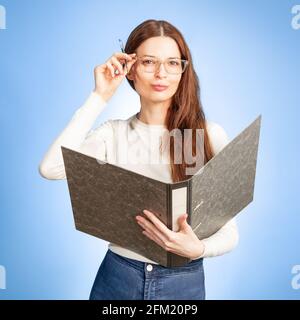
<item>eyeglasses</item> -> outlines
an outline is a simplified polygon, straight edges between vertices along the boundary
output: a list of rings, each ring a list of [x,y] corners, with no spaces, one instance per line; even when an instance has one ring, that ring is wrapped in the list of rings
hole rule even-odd
[[[150,57],[145,56],[141,57],[136,57],[139,62],[139,66],[140,66],[142,71],[148,73],[154,73],[159,68],[162,63],[164,64],[164,67],[167,73],[172,74],[181,74],[185,71],[189,61],[187,60],[176,58],[169,58],[163,61],[155,57]]]

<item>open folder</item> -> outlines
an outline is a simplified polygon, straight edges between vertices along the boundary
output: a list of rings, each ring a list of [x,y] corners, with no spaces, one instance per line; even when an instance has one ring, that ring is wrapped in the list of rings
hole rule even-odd
[[[261,115],[255,120],[202,167],[197,173],[187,180],[175,183],[165,183],[103,161],[68,148],[61,146],[76,229],[131,250],[148,258],[166,267],[182,266],[187,264],[191,259],[167,251],[150,239],[142,234],[142,229],[135,220],[135,216],[146,209],[152,212],[171,230],[178,231],[177,219],[181,214],[188,213],[187,221],[200,240],[208,237],[215,233],[227,222],[235,216],[253,200],[253,196],[261,119]]]

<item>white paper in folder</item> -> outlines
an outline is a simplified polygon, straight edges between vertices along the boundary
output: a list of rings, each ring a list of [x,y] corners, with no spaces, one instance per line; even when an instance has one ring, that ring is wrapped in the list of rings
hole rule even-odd
[[[185,213],[187,213],[187,187],[183,187],[181,188],[173,189],[172,192],[172,215],[173,219],[172,224],[173,227],[172,230],[177,232],[179,229],[178,221],[177,221],[179,217]]]

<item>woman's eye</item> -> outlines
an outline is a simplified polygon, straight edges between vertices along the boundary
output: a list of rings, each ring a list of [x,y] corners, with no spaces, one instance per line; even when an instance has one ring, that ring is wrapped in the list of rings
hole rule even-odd
[[[152,60],[147,59],[149,60],[144,60],[143,63],[148,64],[155,62]]]
[[[176,61],[169,61],[170,64],[174,66],[178,66],[180,64]]]

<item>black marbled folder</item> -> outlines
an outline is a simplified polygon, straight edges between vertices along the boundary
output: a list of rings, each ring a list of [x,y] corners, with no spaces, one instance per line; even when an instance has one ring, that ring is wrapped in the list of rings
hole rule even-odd
[[[154,213],[167,227],[174,231],[178,231],[177,218],[184,213],[188,213],[188,222],[199,239],[204,239],[215,233],[228,221],[236,215],[253,200],[254,186],[261,119],[261,115],[232,140],[194,175],[187,180],[176,183],[165,183],[103,161],[68,148],[61,145],[76,229],[134,251],[166,267],[173,267],[186,265],[191,259],[168,252],[160,246],[141,233],[142,229],[134,219],[137,214],[143,215],[142,210],[147,209]]]

